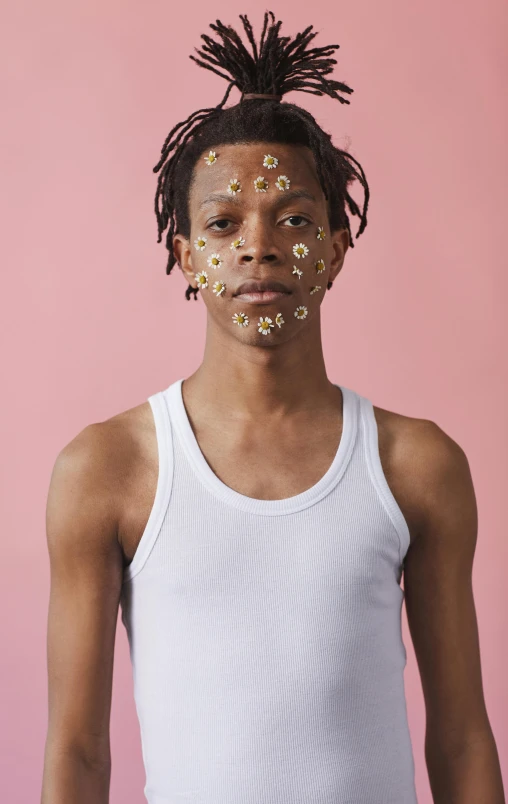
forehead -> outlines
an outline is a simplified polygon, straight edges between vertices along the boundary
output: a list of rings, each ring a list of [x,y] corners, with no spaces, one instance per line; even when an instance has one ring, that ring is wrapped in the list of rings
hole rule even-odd
[[[236,178],[253,180],[262,175],[265,179],[275,181],[279,175],[287,175],[292,187],[296,185],[309,189],[319,196],[321,190],[312,151],[306,146],[276,143],[257,143],[238,143],[214,146],[204,151],[194,169],[189,201],[191,205],[198,203],[203,196],[214,191],[226,190],[230,179]],[[267,154],[278,158],[278,166],[269,169],[262,164]],[[210,150],[215,151],[217,158],[214,164],[208,165],[204,158]]]

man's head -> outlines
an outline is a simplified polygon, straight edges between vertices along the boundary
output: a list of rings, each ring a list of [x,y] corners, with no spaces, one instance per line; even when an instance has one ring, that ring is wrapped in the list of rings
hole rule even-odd
[[[253,52],[251,56],[236,31],[218,21],[210,26],[222,39],[222,44],[203,34],[206,46],[197,51],[201,58],[189,57],[224,78],[232,77],[221,104],[194,112],[187,120],[175,126],[167,137],[154,172],[160,171],[155,201],[160,243],[163,231],[168,227],[166,244],[169,254],[166,271],[168,275],[177,260],[189,282],[185,296],[207,293],[207,307],[215,314],[218,304],[230,300],[244,278],[266,279],[281,274],[292,288],[301,307],[318,303],[341,267],[347,246],[354,246],[346,206],[362,219],[356,237],[366,228],[369,189],[362,167],[350,154],[337,148],[309,112],[296,104],[279,101],[286,92],[296,90],[334,97],[342,103],[350,103],[336,92],[350,93],[354,90],[342,83],[325,77],[337,61],[329,57],[339,45],[307,49],[314,36],[311,25],[293,39],[279,36],[280,24],[271,12],[266,13],[259,47],[246,16],[240,16]],[[348,185],[357,178],[364,188],[365,200],[362,212],[348,191]],[[223,108],[234,85],[243,93],[240,103]],[[231,178],[240,180],[240,192],[227,192]],[[277,165],[263,164],[266,153],[277,157]],[[223,193],[225,200],[207,203],[207,196]],[[254,319],[266,313],[265,307],[256,307]],[[254,183],[259,177],[269,183],[256,189]],[[245,239],[230,249],[234,236]],[[202,236],[207,240],[196,248],[194,242]],[[302,254],[292,250],[303,242]],[[292,195],[295,189],[302,191],[298,199]],[[307,300],[303,288],[307,286],[310,296]],[[222,279],[227,286],[221,291]],[[303,309],[297,315],[308,315]],[[282,187],[286,179],[290,187]]]
[[[244,341],[252,343],[263,341],[261,335],[271,335],[269,342],[287,340],[318,310],[327,288],[340,271],[349,242],[348,228],[331,230],[329,205],[319,181],[313,152],[307,146],[267,142],[251,142],[220,145],[202,154],[194,167],[188,193],[188,234],[177,233],[174,238],[175,255],[192,288],[199,288],[209,312],[220,326],[228,328]],[[275,283],[288,292],[262,305],[240,295],[248,282]]]

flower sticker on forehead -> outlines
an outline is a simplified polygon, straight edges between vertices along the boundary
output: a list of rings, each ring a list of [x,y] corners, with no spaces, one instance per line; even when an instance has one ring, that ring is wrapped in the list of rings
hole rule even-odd
[[[241,186],[239,180],[236,178],[231,178],[227,190],[228,194],[234,195],[240,192],[241,192]]]
[[[207,238],[203,236],[198,236],[194,242],[194,245],[197,251],[198,250],[203,251],[205,248],[207,242]]]
[[[268,183],[264,178],[263,176],[259,176],[253,181],[256,192],[266,192],[268,187]]]
[[[233,250],[238,248],[244,245],[245,244],[245,240],[243,237],[239,237],[232,241],[230,248]]]
[[[214,165],[217,160],[217,156],[215,151],[210,150],[209,153],[204,159],[207,165]]]
[[[309,251],[308,247],[304,244],[302,243],[298,243],[293,246],[293,254],[299,259],[307,255]]]
[[[263,166],[269,169],[271,169],[275,168],[278,164],[278,159],[275,157],[269,154],[268,154],[264,156]]]
[[[324,240],[326,235],[323,227],[319,226],[318,229],[317,235],[316,235],[318,240]]]
[[[280,190],[283,191],[289,189],[290,183],[290,181],[287,176],[283,175],[280,175],[277,179],[275,183],[276,187]]]

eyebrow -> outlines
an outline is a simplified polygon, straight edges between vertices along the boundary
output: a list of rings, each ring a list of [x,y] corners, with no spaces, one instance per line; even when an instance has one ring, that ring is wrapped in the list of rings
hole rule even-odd
[[[288,191],[284,191],[283,195],[276,201],[276,205],[279,206],[287,202],[297,198],[304,198],[316,202],[316,198],[308,191],[304,189],[295,189]],[[237,204],[242,200],[235,195],[233,195],[226,193],[214,193],[204,198],[200,205],[200,209],[211,203],[218,202],[223,202]]]

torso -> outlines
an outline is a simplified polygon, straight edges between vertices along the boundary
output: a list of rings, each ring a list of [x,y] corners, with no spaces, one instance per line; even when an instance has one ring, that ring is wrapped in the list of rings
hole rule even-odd
[[[320,422],[320,429],[311,439],[301,438],[301,431],[293,426],[293,434],[282,434],[279,426],[276,433],[265,429],[239,444],[225,438],[226,428],[219,426],[216,430],[190,414],[194,431],[201,450],[212,469],[223,482],[241,494],[259,499],[280,499],[298,494],[315,484],[329,468],[338,446],[337,418],[342,416],[339,410]],[[152,413],[147,401],[105,421],[102,426],[113,428],[122,441],[120,477],[116,486],[120,495],[118,533],[126,567],[131,562],[145,528],[154,500],[158,476],[158,452]],[[374,406],[379,436],[380,459],[388,483],[407,521],[412,544],[416,536],[417,518],[411,495],[416,469],[412,464],[414,451],[410,446],[423,420],[405,416]]]

